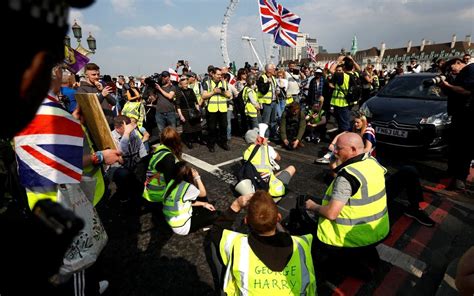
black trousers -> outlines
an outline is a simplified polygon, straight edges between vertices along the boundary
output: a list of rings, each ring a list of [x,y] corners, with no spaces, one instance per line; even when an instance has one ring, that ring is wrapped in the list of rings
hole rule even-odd
[[[213,147],[217,141],[218,143],[223,144],[227,142],[227,112],[216,112],[212,113],[207,111],[207,118],[208,122],[207,122],[209,138],[208,139],[208,143],[209,147]]]
[[[422,189],[419,179],[419,175],[416,169],[412,166],[403,166],[394,174],[388,177],[385,181],[387,198],[390,202],[392,200],[402,193],[403,190],[406,190],[407,199],[410,204],[409,208],[418,209],[419,203],[423,200],[423,196]]]
[[[467,108],[452,115],[452,118],[448,136],[448,172],[453,178],[465,181],[470,172],[470,165],[471,161],[474,157],[474,149],[467,144],[463,143],[463,139],[471,139],[474,133],[472,127],[474,121],[471,119],[474,113],[472,106],[471,109]]]

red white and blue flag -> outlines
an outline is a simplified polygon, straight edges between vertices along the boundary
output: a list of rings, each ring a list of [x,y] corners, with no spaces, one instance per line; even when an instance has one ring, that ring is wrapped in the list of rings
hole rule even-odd
[[[275,43],[283,46],[296,47],[297,43],[297,35],[301,18],[288,10],[274,0],[259,0],[259,6],[262,31],[266,33],[273,34]]]
[[[48,95],[40,107],[35,117],[26,128],[16,135],[14,139],[18,165],[18,171],[21,184],[26,187],[42,187],[60,184],[80,183],[82,174],[83,138],[83,131],[80,122],[77,120],[60,105],[54,97]]]
[[[312,62],[316,62],[317,61],[316,58],[316,54],[314,50],[310,44],[308,42],[306,45],[306,49],[307,55],[311,60]]]

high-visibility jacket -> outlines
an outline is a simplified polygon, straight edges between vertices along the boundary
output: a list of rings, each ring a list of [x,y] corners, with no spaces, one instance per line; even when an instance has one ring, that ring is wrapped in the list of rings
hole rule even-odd
[[[387,201],[385,189],[385,180],[384,176],[386,169],[382,166],[372,157],[366,157],[365,159],[348,165],[340,169],[355,177],[360,183],[360,187],[356,193],[350,197],[347,203],[342,209],[339,215],[334,221],[321,217],[319,219],[317,235],[319,240],[324,243],[329,245],[341,247],[358,247],[367,246],[378,242],[387,236],[389,229],[389,220],[387,208]],[[332,194],[334,184],[334,180],[327,190],[323,199],[322,206],[327,205]]]
[[[142,127],[144,121],[146,117],[146,113],[145,108],[142,102],[135,102],[130,101],[126,102],[122,110],[122,114],[131,118],[136,118],[138,127]]]
[[[208,112],[212,113],[221,112],[227,112],[227,98],[222,94],[215,94],[209,98],[207,108],[208,108]],[[221,87],[225,89],[226,91],[228,88],[227,83],[223,81],[219,81],[217,84],[211,79],[210,79],[206,81],[208,87],[207,90],[210,94],[216,87]]]
[[[277,85],[276,82],[275,78],[272,76],[270,82],[270,86],[267,93],[266,94],[262,94],[259,90],[257,93],[258,98],[258,102],[261,104],[271,104],[272,102],[274,90],[276,85]],[[261,75],[261,76],[266,84],[268,82],[268,78],[265,73]]]
[[[282,197],[285,193],[285,187],[282,181],[277,178],[274,174],[272,165],[271,165],[269,153],[267,145],[262,145],[256,153],[252,159],[251,162],[255,167],[258,172],[262,174],[269,174],[270,177],[269,182],[269,194],[273,197]],[[251,144],[244,153],[244,160],[247,160],[250,156],[256,144]]]
[[[159,145],[153,153],[153,155],[149,163],[147,173],[147,178],[145,184],[144,190],[142,196],[147,200],[151,202],[162,202],[163,198],[166,188],[166,183],[163,172],[156,171],[156,167],[157,163],[161,161],[165,156],[172,153],[168,147],[164,145]],[[174,161],[177,161],[176,156]]]
[[[308,113],[309,118],[308,121],[310,124],[319,124],[317,123],[321,122],[322,117],[325,115],[325,111],[321,109],[318,114],[315,118],[311,117],[317,112],[315,112],[312,110],[311,109]]]
[[[168,183],[164,197],[163,206],[163,213],[166,220],[170,227],[174,228],[178,228],[184,226],[189,219],[190,221],[192,214],[192,205],[191,201],[183,201],[183,197],[184,197],[190,185],[190,183],[184,181],[180,183],[174,188],[171,191],[171,187],[175,185],[175,181],[173,179]]]
[[[288,263],[282,271],[273,271],[267,267],[255,254],[249,244],[247,235],[228,230],[224,230],[219,246],[219,252],[225,266],[227,266],[224,281],[223,289],[226,295],[268,295],[272,296],[285,295],[316,295],[316,281],[311,253],[312,235],[308,234],[303,236],[292,236],[293,246],[293,253]]]
[[[246,116],[254,118],[258,117],[257,116],[258,112],[256,108],[252,103],[250,100],[249,95],[251,93],[253,93],[255,97],[255,91],[251,88],[247,86],[245,86],[243,90],[242,97],[243,100],[245,105],[245,112]]]
[[[349,91],[349,87],[350,75],[346,73],[343,73],[343,84],[341,85],[335,84],[335,88],[332,94],[331,102],[329,103],[333,106],[340,107],[345,107],[350,106],[345,98]]]
[[[102,165],[95,165],[91,163],[83,168],[83,175],[92,178],[96,180],[95,195],[94,193],[93,204],[95,207],[98,203],[102,198],[105,192],[105,184],[103,175],[102,170]],[[83,127],[84,132],[89,150],[91,153],[95,152],[92,142],[86,129]]]
[[[198,82],[195,82],[193,86],[192,84],[192,89],[195,94],[198,103],[201,107],[202,101],[201,91],[200,84]]]

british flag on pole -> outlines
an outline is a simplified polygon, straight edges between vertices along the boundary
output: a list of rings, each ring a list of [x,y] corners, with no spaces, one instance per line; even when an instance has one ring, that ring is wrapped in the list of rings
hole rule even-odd
[[[301,18],[279,4],[277,4],[275,0],[259,0],[259,7],[262,31],[266,33],[273,34],[275,43],[283,46],[296,47],[297,44],[296,40]]]
[[[22,185],[29,188],[34,187],[42,187],[60,184],[80,183],[82,174],[83,136],[83,131],[80,123],[57,102],[54,97],[49,96],[43,102],[38,111],[35,117],[25,129],[15,136],[15,151],[17,156],[18,166],[18,171]]]
[[[310,44],[308,42],[306,45],[306,51],[309,58],[310,58],[312,62],[316,62],[317,61],[316,58],[316,54],[314,50]]]

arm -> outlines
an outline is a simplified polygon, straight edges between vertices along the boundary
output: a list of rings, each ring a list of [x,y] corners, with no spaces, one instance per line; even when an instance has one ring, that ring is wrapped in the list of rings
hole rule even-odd
[[[298,141],[302,141],[301,140],[304,134],[306,128],[306,124],[305,115],[303,111],[300,111],[300,122],[298,131],[297,136]]]
[[[342,210],[343,206],[344,208],[345,203],[337,200],[331,200],[328,205],[323,206],[315,203],[315,202],[311,200],[307,200],[306,203],[306,208],[313,211],[326,218],[332,221],[336,219],[339,215]]]
[[[207,196],[206,188],[205,187],[199,174],[197,170],[193,169],[192,170],[192,171],[194,183],[199,190],[200,192],[199,197],[203,197]]]
[[[338,138],[339,138],[339,136],[345,133],[346,133],[348,132],[343,132],[335,136],[335,138],[333,139],[328,147],[329,150],[332,151],[334,150],[334,147],[336,143]]]
[[[286,131],[286,111],[284,111],[281,117],[280,128],[281,139],[284,141],[288,141]],[[286,143],[285,143],[286,145],[288,144]]]
[[[143,135],[142,142],[145,142],[149,140],[150,136],[150,135],[146,130],[145,128],[144,131],[142,133]]]
[[[337,61],[331,65],[330,69],[329,70],[331,74],[334,74],[336,69],[337,65],[341,64],[344,58],[344,57],[345,56],[341,55],[337,58]]]
[[[459,94],[467,96],[471,94],[471,91],[467,90],[461,86],[457,86],[453,85],[446,81],[442,81],[440,84],[446,88],[450,90]]]
[[[367,153],[371,152],[373,146],[371,142],[370,141],[366,139],[364,142],[365,146],[364,147],[364,153]]]
[[[266,82],[263,78],[261,75],[257,81],[257,87],[258,91],[262,94],[266,94],[269,91],[270,87],[270,82]]]
[[[174,96],[175,96],[175,92],[172,90],[171,90],[168,92],[163,89],[159,84],[155,84],[157,85],[155,86],[157,90],[161,92],[161,94],[169,100],[173,100]]]

